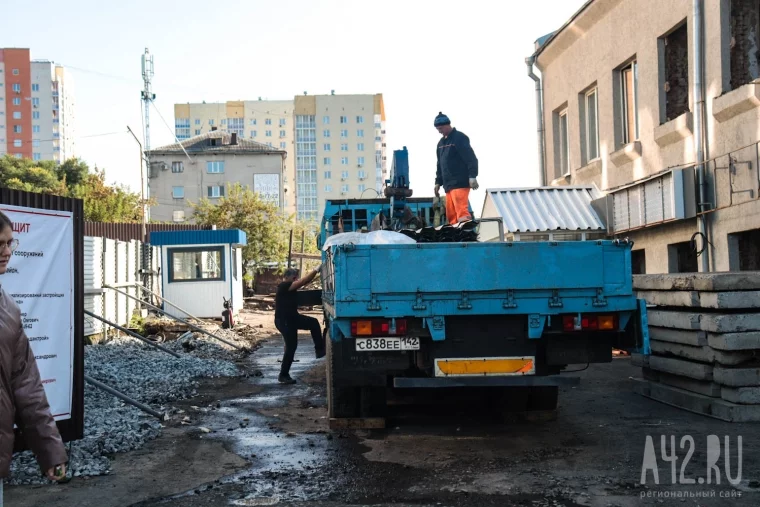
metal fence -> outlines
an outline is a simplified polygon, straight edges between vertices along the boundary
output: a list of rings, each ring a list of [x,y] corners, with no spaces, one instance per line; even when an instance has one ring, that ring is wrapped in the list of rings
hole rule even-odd
[[[119,223],[97,222],[85,222],[85,236],[99,237],[123,241],[142,240],[142,224],[138,223]],[[191,224],[147,224],[146,228],[148,235],[152,232],[199,230],[210,230],[211,226],[203,226]]]
[[[711,159],[705,163],[705,183],[706,187],[705,198],[705,212],[716,211],[759,198],[760,184],[760,141]]]

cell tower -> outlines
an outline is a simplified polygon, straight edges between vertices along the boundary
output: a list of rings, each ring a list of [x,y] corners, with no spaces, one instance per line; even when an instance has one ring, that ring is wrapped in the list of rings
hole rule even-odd
[[[142,92],[142,100],[144,103],[144,128],[145,150],[146,152],[150,150],[150,123],[149,118],[150,102],[155,99],[156,95],[151,91],[151,81],[154,74],[153,57],[150,53],[147,47],[142,57],[142,75],[144,83],[144,89]]]

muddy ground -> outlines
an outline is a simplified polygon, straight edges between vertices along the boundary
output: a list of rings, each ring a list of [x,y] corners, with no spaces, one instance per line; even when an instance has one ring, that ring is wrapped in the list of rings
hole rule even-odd
[[[112,476],[74,480],[64,485],[6,488],[6,506],[204,506],[261,505],[335,507],[366,505],[391,506],[523,506],[760,505],[760,433],[757,425],[726,423],[666,406],[634,394],[630,379],[639,373],[626,357],[579,372],[580,386],[561,388],[559,413],[554,421],[499,420],[477,397],[445,404],[393,407],[385,431],[329,431],[326,416],[324,360],[315,360],[307,335],[303,335],[291,374],[300,381],[296,386],[280,386],[276,380],[283,343],[273,329],[271,313],[245,313],[242,319],[272,336],[244,362],[250,378],[208,381],[200,396],[179,404],[191,421],[170,420],[162,436],[139,451],[115,456]],[[736,437],[742,436],[742,481],[735,487],[727,483],[723,457],[720,461],[721,485],[678,483],[688,448],[677,447],[676,482],[672,482],[671,465],[661,458],[660,435],[675,436],[677,446],[685,435],[694,437],[695,449],[684,470],[685,479],[706,477],[706,436],[731,437],[731,476],[737,475]],[[649,472],[645,485],[640,483],[646,437],[652,435],[659,465],[659,485]]]

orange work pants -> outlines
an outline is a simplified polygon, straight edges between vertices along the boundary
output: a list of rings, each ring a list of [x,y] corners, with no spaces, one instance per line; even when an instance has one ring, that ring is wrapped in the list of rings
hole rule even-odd
[[[446,215],[450,224],[455,224],[462,221],[472,220],[468,207],[469,188],[459,188],[450,190],[446,195]]]

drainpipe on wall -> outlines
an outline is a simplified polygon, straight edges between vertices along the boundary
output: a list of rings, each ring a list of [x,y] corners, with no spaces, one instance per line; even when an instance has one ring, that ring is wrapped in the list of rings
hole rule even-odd
[[[705,163],[705,129],[704,70],[703,44],[704,36],[704,0],[693,0],[693,59],[694,77],[693,81],[694,113],[694,128],[693,135],[696,160],[696,167],[699,192],[699,212],[706,212]],[[701,236],[700,272],[709,272],[709,253],[706,223],[707,217],[703,213],[698,219],[698,230]]]
[[[546,176],[544,150],[544,128],[543,117],[542,94],[542,84],[541,80],[533,71],[533,66],[535,62],[535,56],[531,56],[525,59],[528,70],[528,76],[535,81],[537,126],[538,148],[540,175],[540,186],[546,186]]]

